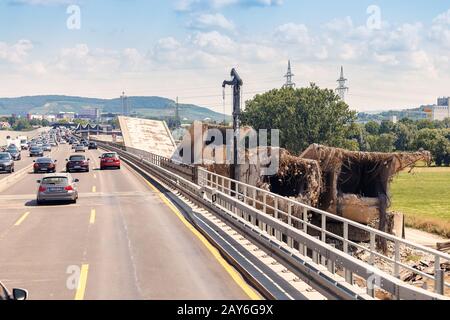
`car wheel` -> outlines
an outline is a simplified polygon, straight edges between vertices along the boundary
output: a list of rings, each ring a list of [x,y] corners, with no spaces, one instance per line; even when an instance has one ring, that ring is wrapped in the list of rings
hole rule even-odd
[[[39,207],[41,205],[44,203],[40,200],[37,200],[36,203]]]

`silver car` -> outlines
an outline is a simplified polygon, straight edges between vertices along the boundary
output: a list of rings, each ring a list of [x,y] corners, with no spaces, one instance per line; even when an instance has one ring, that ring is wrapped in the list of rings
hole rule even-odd
[[[78,144],[80,145],[75,146],[75,152],[86,152],[86,147],[84,145]]]
[[[37,197],[37,204],[40,205],[48,201],[54,202],[55,201],[60,201],[76,203],[78,198],[78,189],[77,184],[79,181],[78,179],[74,179],[71,174],[67,173],[62,173],[58,174],[52,174],[44,176],[43,180],[38,180],[39,186]]]

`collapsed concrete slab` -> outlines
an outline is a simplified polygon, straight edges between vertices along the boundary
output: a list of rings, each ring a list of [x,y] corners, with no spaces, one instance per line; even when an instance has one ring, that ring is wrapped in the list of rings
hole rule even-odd
[[[119,121],[125,146],[129,148],[133,148],[149,152],[163,157],[170,158],[176,150],[176,144],[169,129],[164,121],[152,120],[120,116]]]
[[[260,146],[246,146],[244,154],[244,162],[239,165],[240,181],[331,213],[399,236],[403,236],[404,222],[402,215],[388,213],[389,201],[389,185],[394,175],[420,161],[431,162],[430,152],[404,153],[380,153],[354,152],[337,148],[332,148],[315,144],[311,146],[299,156],[292,155],[285,149]],[[227,132],[230,128],[200,123],[196,123],[189,130],[174,156],[178,161],[204,167],[210,171],[233,179],[230,158],[232,144]],[[271,175],[261,174],[264,170],[275,158],[278,166]],[[357,234],[350,229],[352,241],[367,241],[368,234]],[[292,213],[301,217],[303,209],[294,207]],[[251,128],[246,127],[240,131],[243,140]],[[330,229],[343,228],[338,224],[331,224]],[[280,208],[287,204],[279,203]]]

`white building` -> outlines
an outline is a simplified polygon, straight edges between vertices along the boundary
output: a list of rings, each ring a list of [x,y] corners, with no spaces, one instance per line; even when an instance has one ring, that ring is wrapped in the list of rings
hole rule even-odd
[[[446,106],[439,106],[434,105],[436,106],[432,106],[432,119],[433,121],[437,120],[441,121],[447,118],[450,118],[450,109],[448,105]]]

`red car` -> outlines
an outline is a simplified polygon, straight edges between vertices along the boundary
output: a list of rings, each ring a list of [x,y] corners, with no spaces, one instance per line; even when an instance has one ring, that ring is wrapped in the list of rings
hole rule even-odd
[[[119,157],[117,153],[104,153],[100,158],[101,160],[100,165],[100,169],[103,170],[110,168],[115,168],[120,169],[121,167],[121,162]]]

